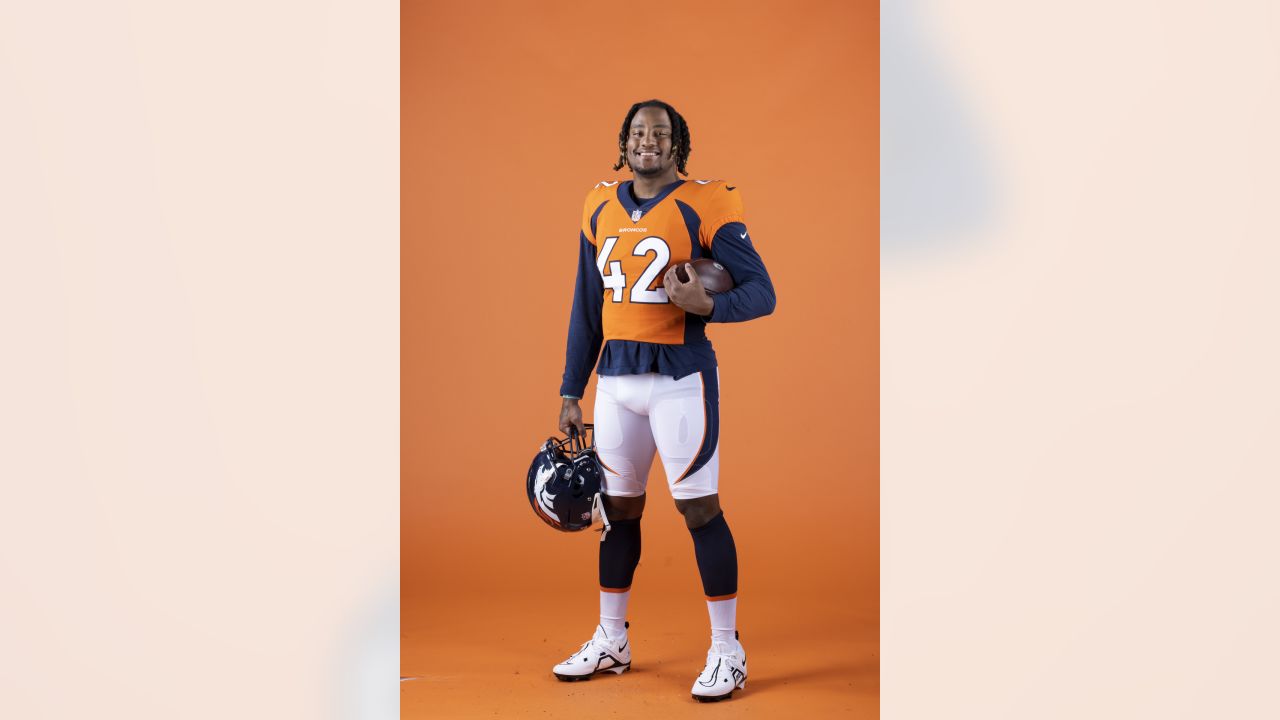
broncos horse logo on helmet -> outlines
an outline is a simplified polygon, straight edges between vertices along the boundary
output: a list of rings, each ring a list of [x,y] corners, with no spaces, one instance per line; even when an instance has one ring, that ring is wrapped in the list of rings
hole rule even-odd
[[[580,531],[591,527],[594,522],[602,522],[606,533],[610,526],[600,500],[602,472],[595,452],[593,426],[585,423],[586,433],[580,435],[575,428],[567,439],[548,438],[531,463],[527,478],[527,492],[529,503],[537,516],[555,529],[567,532]]]

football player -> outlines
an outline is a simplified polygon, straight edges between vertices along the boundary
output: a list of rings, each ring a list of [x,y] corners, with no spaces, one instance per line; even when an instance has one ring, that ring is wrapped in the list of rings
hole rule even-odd
[[[586,679],[600,672],[624,673],[632,662],[626,615],[634,573],[641,554],[641,519],[645,507],[648,473],[656,450],[660,456],[672,497],[690,532],[710,616],[711,642],[706,665],[691,688],[695,700],[724,700],[746,683],[746,657],[736,631],[737,551],[718,498],[719,381],[716,356],[704,330],[708,323],[746,321],[772,313],[776,300],[770,277],[748,234],[738,187],[719,180],[682,180],[691,148],[690,131],[683,117],[666,102],[651,100],[632,105],[621,126],[615,170],[630,168],[632,180],[599,183],[588,194],[583,208],[577,279],[569,327],[559,426],[566,433],[584,423],[580,401],[594,366],[598,378],[594,417],[596,446],[603,471],[604,506],[611,523],[599,551],[600,621],[593,637],[553,671],[562,680]],[[690,263],[705,256],[726,267],[735,284],[731,290],[710,296]],[[677,267],[685,268],[686,282],[677,275]]]

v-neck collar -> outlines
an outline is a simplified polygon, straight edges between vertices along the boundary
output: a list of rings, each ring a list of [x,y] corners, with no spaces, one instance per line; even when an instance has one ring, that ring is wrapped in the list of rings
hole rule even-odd
[[[639,204],[633,201],[631,189],[634,181],[628,180],[618,184],[616,195],[618,200],[631,218],[633,223],[638,222],[645,214],[659,203],[672,192],[683,184],[685,180],[678,180],[666,186],[654,197],[644,201]]]

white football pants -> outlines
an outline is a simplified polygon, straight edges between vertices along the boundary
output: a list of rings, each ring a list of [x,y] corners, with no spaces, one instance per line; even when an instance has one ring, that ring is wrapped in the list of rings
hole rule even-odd
[[[718,370],[714,373],[695,373],[677,380],[665,375],[650,374],[598,377],[594,417],[594,437],[599,458],[604,469],[604,495],[634,497],[645,493],[648,474],[656,451],[660,454],[672,497],[678,499],[691,499],[718,493]]]

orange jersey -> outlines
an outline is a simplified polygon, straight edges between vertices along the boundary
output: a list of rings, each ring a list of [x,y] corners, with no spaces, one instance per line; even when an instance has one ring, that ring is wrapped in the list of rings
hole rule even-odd
[[[736,189],[722,181],[682,181],[668,186],[658,196],[637,205],[619,182],[600,182],[588,193],[583,210],[582,234],[596,249],[596,265],[605,286],[601,322],[604,340],[623,340],[661,344],[682,344],[686,342],[686,312],[669,301],[661,281],[668,268],[699,258],[711,256],[712,243],[717,231],[728,222],[744,223],[741,199]]]

